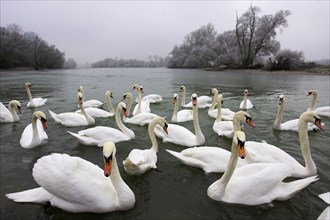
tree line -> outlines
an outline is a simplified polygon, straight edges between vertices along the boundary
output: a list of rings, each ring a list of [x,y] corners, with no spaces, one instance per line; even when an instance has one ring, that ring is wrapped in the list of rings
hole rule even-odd
[[[32,68],[36,70],[43,69],[52,69],[71,68],[75,68],[77,65],[73,59],[65,60],[65,54],[58,49],[55,45],[51,45],[46,41],[40,37],[37,33],[33,32],[24,32],[20,26],[16,24],[11,24],[6,27],[0,27],[0,68],[4,68],[25,67]]]
[[[298,69],[306,65],[304,62],[304,56],[303,52],[297,51],[292,51],[288,49],[280,50],[280,42],[276,40],[276,31],[279,30],[281,31],[288,26],[287,17],[292,13],[287,10],[282,10],[278,11],[273,15],[267,15],[259,16],[261,9],[251,5],[245,13],[239,17],[236,13],[236,22],[235,29],[218,34],[214,27],[214,25],[210,23],[188,34],[181,45],[175,45],[170,53],[167,64],[167,68],[206,68],[219,69],[228,67],[231,68],[259,68],[264,67],[273,70],[287,69],[289,70]]]
[[[148,61],[141,60],[135,59],[112,58],[107,58],[103,60],[91,64],[92,69],[93,68],[122,68],[139,67],[137,68],[146,67],[146,68],[153,67],[165,67],[167,62],[166,58],[163,58],[159,56],[153,55],[154,56],[149,56]]]

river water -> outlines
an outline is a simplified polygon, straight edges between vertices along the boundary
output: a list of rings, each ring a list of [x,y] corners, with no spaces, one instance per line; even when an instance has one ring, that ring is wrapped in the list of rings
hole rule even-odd
[[[147,126],[142,127],[129,124],[127,126],[135,132],[136,138],[132,141],[117,143],[117,160],[122,177],[136,195],[135,207],[130,210],[100,214],[86,213],[73,214],[53,207],[45,208],[38,204],[16,203],[6,198],[4,194],[38,187],[32,176],[32,167],[40,157],[56,152],[83,158],[102,167],[102,151],[95,146],[84,146],[66,132],[67,130],[76,132],[87,127],[67,128],[55,123],[48,113],[49,109],[57,113],[77,110],[76,92],[79,85],[84,85],[85,100],[93,99],[104,100],[105,90],[112,90],[113,94],[112,104],[115,108],[124,93],[131,91],[135,100],[136,94],[131,88],[136,83],[144,86],[144,94],[160,94],[163,98],[162,104],[151,104],[151,111],[161,116],[166,116],[169,123],[173,112],[172,98],[174,93],[179,91],[180,85],[186,85],[188,98],[193,91],[200,95],[208,95],[211,88],[215,86],[224,97],[224,107],[237,111],[243,98],[243,91],[246,87],[249,91],[249,98],[254,105],[253,109],[248,110],[257,128],[245,127],[245,132],[248,140],[260,141],[264,140],[283,149],[303,164],[297,132],[273,131],[272,127],[276,114],[279,94],[285,94],[286,101],[283,121],[298,118],[309,106],[312,97],[306,96],[308,90],[316,88],[319,92],[317,106],[328,106],[330,98],[330,84],[329,75],[276,74],[267,72],[225,71],[218,72],[198,70],[177,70],[161,68],[151,69],[142,69],[128,68],[126,69],[98,69],[8,72],[1,71],[1,90],[0,99],[6,106],[11,99],[18,99],[23,107],[20,122],[14,123],[0,124],[1,154],[1,171],[0,176],[1,186],[0,205],[2,219],[175,219],[316,219],[327,206],[317,195],[329,191],[330,145],[330,119],[323,116],[322,120],[325,124],[325,131],[309,132],[312,156],[318,168],[319,180],[299,192],[290,200],[273,202],[273,208],[266,205],[250,206],[223,203],[214,201],[207,196],[207,188],[223,174],[212,173],[206,175],[202,170],[184,165],[164,150],[166,149],[181,151],[184,147],[162,142],[158,139],[159,146],[157,170],[151,170],[140,176],[128,176],[121,163],[133,148],[145,149],[151,146],[147,131]],[[30,82],[33,86],[31,90],[33,96],[47,98],[47,104],[37,109],[45,112],[48,118],[47,125],[48,143],[32,149],[24,149],[19,146],[19,139],[24,129],[31,121],[32,110],[26,108],[28,97],[24,87],[25,82]],[[209,117],[206,109],[199,109],[200,125],[205,136],[207,146],[217,146],[230,150],[231,140],[217,136],[212,129],[214,119]],[[96,125],[115,126],[114,118],[102,119],[97,118]],[[186,122],[181,124],[193,131],[193,122]]]

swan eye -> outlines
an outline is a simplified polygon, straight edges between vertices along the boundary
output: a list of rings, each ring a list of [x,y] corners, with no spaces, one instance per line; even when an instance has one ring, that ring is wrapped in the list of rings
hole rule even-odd
[[[316,123],[317,122],[321,123],[321,119],[314,116],[315,122]]]
[[[104,156],[104,159],[105,163],[109,163],[112,159],[113,156],[112,155],[111,153],[109,157]]]

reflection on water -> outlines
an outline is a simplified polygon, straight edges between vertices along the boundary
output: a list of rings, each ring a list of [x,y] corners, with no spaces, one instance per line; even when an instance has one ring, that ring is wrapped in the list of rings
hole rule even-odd
[[[206,193],[208,186],[221,177],[221,174],[211,174],[205,175],[203,171],[180,163],[174,157],[167,153],[165,149],[180,151],[186,148],[172,144],[163,144],[158,139],[159,147],[157,169],[148,172],[139,177],[127,175],[121,163],[133,148],[145,149],[151,146],[146,127],[126,125],[137,134],[134,140],[117,144],[117,158],[122,177],[135,193],[136,203],[133,209],[123,212],[115,212],[95,215],[90,213],[73,214],[51,207],[46,209],[37,204],[21,204],[10,201],[3,195],[7,193],[38,187],[31,174],[34,163],[41,157],[54,152],[65,153],[83,158],[102,167],[101,148],[81,145],[74,138],[67,134],[67,130],[76,132],[87,127],[67,128],[55,123],[48,113],[48,109],[57,113],[77,110],[76,95],[78,86],[83,84],[85,91],[85,100],[94,99],[103,100],[105,90],[112,90],[113,94],[112,105],[116,106],[125,92],[131,92],[136,98],[136,91],[132,91],[132,86],[137,83],[143,85],[145,94],[160,94],[163,98],[162,104],[151,104],[151,111],[161,116],[166,116],[169,122],[173,112],[172,98],[174,93],[178,93],[180,85],[186,85],[188,98],[193,91],[200,95],[208,95],[211,88],[215,86],[224,97],[224,107],[237,111],[243,98],[243,90],[247,88],[254,108],[249,111],[257,127],[254,129],[245,125],[246,139],[258,141],[265,140],[269,143],[278,146],[303,163],[297,133],[273,131],[272,127],[277,109],[277,99],[279,94],[285,94],[286,100],[283,122],[297,117],[309,107],[311,97],[306,97],[307,90],[319,89],[318,106],[329,106],[329,76],[290,75],[266,73],[248,73],[237,70],[217,72],[196,70],[175,70],[158,68],[160,69],[100,69],[12,72],[1,72],[1,90],[0,99],[6,106],[11,99],[18,99],[24,108],[18,123],[0,124],[1,152],[0,156],[1,170],[1,219],[89,219],[93,218],[106,219],[236,219],[316,219],[327,205],[316,195],[329,191],[329,163],[330,123],[329,118],[321,118],[326,124],[324,132],[309,132],[312,156],[318,168],[319,180],[302,191],[288,201],[274,202],[272,207],[265,205],[253,207],[216,202],[209,198]],[[32,96],[48,98],[47,104],[37,109],[44,111],[49,119],[47,132],[49,137],[47,144],[33,149],[22,149],[19,144],[20,135],[27,124],[31,123],[32,110],[25,108],[28,100],[24,85],[26,81],[32,83]],[[214,120],[208,116],[207,109],[199,109],[200,124],[206,139],[206,145],[220,147],[229,150],[231,146],[231,141],[217,136],[212,129]],[[114,119],[98,119],[95,124],[116,127]],[[193,132],[193,122],[186,122],[181,124]]]

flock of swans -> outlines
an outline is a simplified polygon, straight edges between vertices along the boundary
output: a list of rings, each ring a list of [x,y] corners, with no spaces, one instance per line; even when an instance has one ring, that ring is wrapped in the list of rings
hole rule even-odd
[[[156,94],[144,95],[143,87],[137,84],[132,87],[137,93],[136,104],[130,116],[133,99],[130,92],[124,94],[114,110],[111,103],[112,91],[105,91],[105,98],[108,111],[103,110],[104,103],[97,100],[84,101],[84,88],[79,86],[77,96],[79,110],[72,112],[55,113],[49,109],[49,113],[55,122],[67,127],[74,127],[95,125],[95,117],[109,118],[114,116],[117,127],[97,126],[75,132],[66,131],[84,145],[93,145],[103,148],[104,170],[90,162],[78,157],[55,153],[39,158],[33,168],[32,175],[40,187],[20,192],[5,194],[8,198],[16,202],[31,202],[43,204],[47,203],[51,205],[70,212],[93,212],[98,213],[130,209],[134,207],[135,201],[134,193],[121,177],[117,164],[115,143],[135,139],[135,133],[126,124],[133,124],[143,126],[148,124],[148,133],[151,144],[150,148],[142,150],[137,148],[132,150],[123,162],[124,170],[130,175],[141,175],[151,169],[156,169],[158,148],[157,137],[165,143],[169,142],[189,148],[179,151],[165,150],[184,164],[202,169],[207,173],[214,172],[223,174],[221,178],[208,187],[206,193],[212,200],[248,205],[270,204],[274,200],[286,200],[291,198],[298,192],[317,180],[317,168],[312,158],[308,136],[308,131],[319,129],[323,130],[320,116],[330,117],[330,106],[316,108],[316,102],[318,93],[315,89],[307,93],[313,97],[309,108],[299,118],[282,123],[285,95],[279,95],[278,111],[272,129],[286,131],[290,130],[298,132],[301,152],[305,165],[301,164],[293,157],[278,147],[265,142],[247,141],[241,122],[255,128],[251,115],[245,110],[253,108],[253,104],[248,98],[248,90],[244,90],[244,98],[240,105],[241,111],[234,112],[227,108],[222,108],[223,95],[215,88],[211,89],[210,96],[199,96],[195,93],[191,94],[191,101],[186,105],[186,87],[181,85],[180,90],[182,95],[181,106],[179,111],[179,95],[174,92],[173,99],[174,112],[169,124],[166,119],[150,112],[150,103],[158,103],[162,101],[162,97]],[[43,111],[35,111],[32,115],[32,123],[25,128],[21,136],[20,142],[21,148],[32,148],[46,143],[48,138],[44,130],[47,126],[47,118]],[[232,144],[231,152],[216,146],[205,146],[205,137],[199,125],[199,108],[209,108],[208,115],[215,119],[212,130],[221,137],[232,139]],[[0,102],[1,118],[0,123],[16,122],[20,120],[17,114],[21,112],[21,105],[19,101],[13,100],[9,102],[8,109]],[[37,108],[46,104],[47,99],[31,97],[31,83],[26,83],[25,87],[29,98],[27,108]],[[178,123],[193,121],[194,133]],[[319,196],[329,203],[329,192]],[[289,182],[282,181],[287,177],[300,178]],[[322,215],[329,215],[329,210]]]

